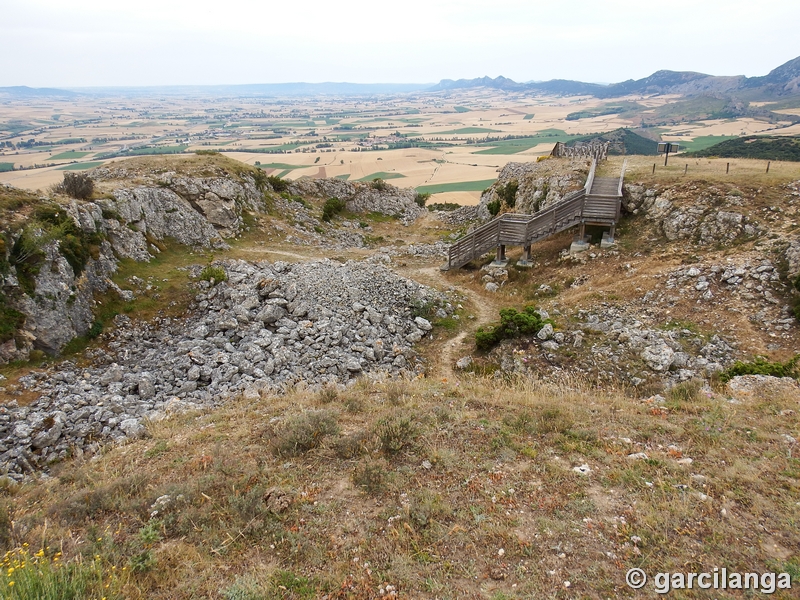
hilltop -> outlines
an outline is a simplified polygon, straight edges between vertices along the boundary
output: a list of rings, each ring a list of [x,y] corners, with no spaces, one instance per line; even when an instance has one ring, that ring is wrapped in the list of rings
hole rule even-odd
[[[2,188],[6,299],[18,299],[10,337],[19,348],[40,338],[50,326],[29,328],[27,305],[59,316],[79,305],[100,325],[50,358],[40,352],[2,368],[0,420],[2,459],[8,471],[0,493],[0,536],[17,589],[27,586],[27,572],[51,586],[60,561],[71,565],[71,584],[111,598],[243,598],[642,597],[625,585],[625,571],[636,566],[652,573],[724,565],[730,570],[784,572],[800,586],[798,479],[800,312],[800,183],[793,165],[778,162],[767,175],[762,161],[703,159],[652,171],[652,157],[629,155],[621,221],[613,247],[601,248],[594,229],[590,251],[570,255],[570,230],[533,246],[534,268],[515,267],[520,248],[507,249],[513,263],[496,269],[487,255],[459,270],[440,272],[448,243],[489,216],[485,206],[499,199],[501,211],[542,211],[585,182],[587,161],[562,159],[508,163],[474,206],[449,212],[425,210],[425,196],[381,181],[283,180],[218,155],[131,158],[89,172],[95,191],[85,200]],[[42,257],[25,264],[16,242],[41,228]],[[624,157],[610,157],[599,175],[618,174]],[[505,333],[488,346],[486,332]]]

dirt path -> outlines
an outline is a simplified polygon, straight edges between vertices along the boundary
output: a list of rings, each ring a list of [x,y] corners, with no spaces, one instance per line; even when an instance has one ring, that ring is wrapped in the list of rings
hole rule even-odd
[[[444,378],[454,377],[454,363],[465,353],[464,340],[474,335],[478,327],[497,320],[498,306],[495,300],[473,290],[453,284],[453,282],[444,278],[438,266],[420,267],[410,269],[408,275],[412,278],[422,283],[439,287],[453,287],[465,295],[474,311],[475,319],[469,322],[468,327],[453,338],[443,342],[437,352],[431,354],[437,358],[432,374]]]

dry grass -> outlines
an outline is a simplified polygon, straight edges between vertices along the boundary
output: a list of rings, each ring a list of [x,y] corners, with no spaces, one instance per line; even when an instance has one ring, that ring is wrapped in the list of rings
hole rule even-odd
[[[599,391],[578,380],[505,382],[466,378],[450,383],[422,380],[369,383],[365,380],[337,394],[302,390],[252,403],[236,402],[214,412],[185,414],[151,425],[149,439],[114,448],[91,462],[58,464],[54,478],[12,489],[5,505],[13,508],[13,526],[6,522],[9,543],[62,545],[66,559],[101,554],[108,565],[133,569],[124,594],[131,598],[250,597],[375,597],[386,583],[397,587],[402,597],[616,597],[629,595],[622,577],[634,565],[650,572],[719,566],[743,570],[797,569],[800,459],[781,436],[798,433],[798,398],[756,398],[739,405],[695,390],[672,397],[667,411],[615,390]],[[275,437],[297,425],[297,415],[323,414],[329,427],[317,443],[295,448],[289,457],[274,452]],[[233,592],[260,587],[264,596],[235,596]],[[593,470],[587,477],[571,470],[584,463]],[[646,452],[647,460],[628,459],[634,452]]]

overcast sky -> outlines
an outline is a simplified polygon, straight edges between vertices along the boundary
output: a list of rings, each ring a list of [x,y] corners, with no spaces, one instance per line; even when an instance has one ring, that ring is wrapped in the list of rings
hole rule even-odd
[[[796,0],[671,0],[660,2],[645,0],[369,0],[214,0],[0,0],[0,86],[18,85],[63,87],[344,81],[351,82],[436,82],[440,80],[504,75],[518,81],[561,78],[595,82],[613,82],[644,77],[659,69],[699,71],[717,75],[761,75],[800,54],[800,3]]]

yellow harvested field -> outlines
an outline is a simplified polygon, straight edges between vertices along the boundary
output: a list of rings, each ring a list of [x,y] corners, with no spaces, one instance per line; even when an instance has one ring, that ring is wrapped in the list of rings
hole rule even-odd
[[[663,131],[666,140],[691,140],[699,136],[769,133],[791,135],[800,133],[800,125],[774,124],[750,118],[700,121],[664,126],[658,112],[683,99],[676,95],[602,99],[586,96],[562,97],[536,96],[481,88],[445,92],[343,97],[231,98],[210,103],[205,98],[159,97],[106,97],[82,96],[68,100],[10,101],[0,105],[0,181],[35,191],[62,180],[63,172],[58,167],[74,162],[95,164],[137,155],[217,151],[247,164],[259,166],[268,174],[290,179],[334,177],[356,181],[381,177],[400,187],[437,186],[434,200],[469,204],[477,201],[479,190],[509,162],[533,161],[551,152],[555,143],[624,127],[635,128],[648,118]],[[786,114],[797,114],[797,109],[783,109]]]

